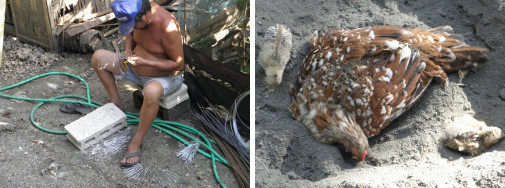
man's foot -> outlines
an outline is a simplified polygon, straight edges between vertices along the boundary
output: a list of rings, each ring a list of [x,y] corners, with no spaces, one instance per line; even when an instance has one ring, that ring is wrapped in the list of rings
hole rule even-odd
[[[142,150],[141,146],[136,147],[131,144],[130,145],[128,148],[128,150],[126,153],[124,157],[120,162],[121,166],[132,166],[139,163],[140,161],[140,157],[142,154]]]

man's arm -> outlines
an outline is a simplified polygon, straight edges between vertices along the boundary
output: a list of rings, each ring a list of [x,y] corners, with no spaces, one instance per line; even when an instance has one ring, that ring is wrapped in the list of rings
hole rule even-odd
[[[161,66],[167,66],[165,67],[159,67],[165,70],[180,70],[184,66],[184,62],[183,45],[180,31],[179,26],[175,18],[169,21],[163,32],[165,34],[162,38],[162,43],[163,49],[165,53],[170,59],[169,63],[165,63]]]
[[[125,40],[125,52],[129,52],[128,53],[132,52],[136,45],[135,41],[133,39],[133,32],[131,33],[126,35]]]

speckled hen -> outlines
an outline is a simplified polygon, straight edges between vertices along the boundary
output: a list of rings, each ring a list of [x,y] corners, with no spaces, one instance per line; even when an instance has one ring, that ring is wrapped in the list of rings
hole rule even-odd
[[[303,123],[317,140],[324,143],[341,145],[346,151],[350,152],[360,160],[364,160],[369,147],[367,138],[376,135],[391,122],[407,110],[424,92],[433,79],[441,83],[447,84],[447,72],[473,68],[486,61],[485,49],[468,46],[460,35],[454,34],[451,27],[447,26],[439,27],[428,31],[417,29],[409,29],[393,26],[378,26],[348,30],[335,30],[324,33],[315,32],[310,42],[310,50],[300,67],[296,88],[292,88],[291,92],[294,97],[293,102],[290,108],[293,117]]]

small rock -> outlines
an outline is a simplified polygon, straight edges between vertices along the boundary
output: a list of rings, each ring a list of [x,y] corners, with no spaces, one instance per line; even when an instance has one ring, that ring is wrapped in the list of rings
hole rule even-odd
[[[32,54],[30,49],[28,48],[19,48],[17,51],[17,55],[19,59],[24,60],[29,59],[27,58],[31,57]]]
[[[497,175],[500,177],[505,177],[505,171],[503,168],[502,170],[497,172]]]
[[[10,41],[6,41],[5,43],[4,41],[4,47],[3,45],[4,50],[7,50],[5,51],[10,50],[12,49],[11,41],[10,43]]]
[[[196,174],[194,175],[198,178],[196,179],[202,180],[203,178],[202,174],[203,176],[203,172],[202,171],[198,171],[194,173]]]
[[[41,175],[51,174],[52,175],[57,175],[57,172],[60,167],[57,163],[51,163],[48,168],[46,168],[42,170],[41,171]]]
[[[51,163],[49,167],[52,169],[56,169],[55,170],[59,169],[60,166],[59,165],[55,163]]]
[[[10,118],[11,112],[9,111],[5,111],[5,113],[2,109],[0,112],[0,113],[3,117],[8,118]]]
[[[505,89],[501,89],[499,95],[502,100],[505,100]]]
[[[293,180],[300,179],[300,176],[294,172],[292,171],[288,172],[287,174],[290,180]]]
[[[59,86],[55,84],[51,83],[47,83],[48,87],[50,87],[52,89],[58,89]]]
[[[417,184],[421,187],[427,187],[428,185],[427,184],[423,182],[420,182]]]
[[[421,155],[419,153],[415,153],[417,154],[414,154],[413,159],[417,160],[417,161],[421,160]]]

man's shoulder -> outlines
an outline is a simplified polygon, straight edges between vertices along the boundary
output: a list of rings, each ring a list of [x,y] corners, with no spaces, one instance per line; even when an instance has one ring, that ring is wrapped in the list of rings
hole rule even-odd
[[[154,2],[151,2],[152,6],[153,9],[157,9],[155,10],[158,11],[160,15],[165,16],[170,18],[168,19],[175,19],[175,16],[170,12],[164,8],[160,6]]]
[[[168,14],[163,16],[165,17],[162,20],[162,21],[161,25],[164,30],[170,31],[179,30],[179,24],[175,16],[174,16],[169,12],[167,10]]]

